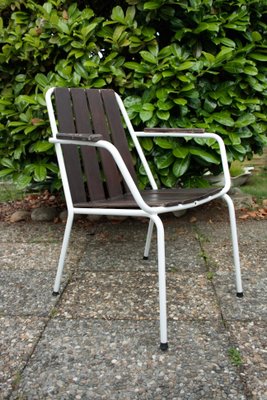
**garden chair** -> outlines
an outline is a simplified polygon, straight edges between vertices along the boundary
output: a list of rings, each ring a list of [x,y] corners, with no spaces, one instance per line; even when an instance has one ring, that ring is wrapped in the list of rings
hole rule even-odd
[[[72,226],[75,214],[107,215],[118,216],[147,217],[149,221],[146,241],[144,249],[144,258],[148,258],[153,228],[155,224],[157,232],[160,324],[160,348],[165,351],[168,347],[167,330],[165,265],[165,251],[164,228],[160,216],[165,213],[188,209],[199,206],[218,198],[223,198],[228,205],[232,238],[237,296],[243,297],[235,215],[233,203],[227,192],[230,188],[230,178],[225,148],[223,141],[218,135],[204,132],[200,129],[146,129],[140,133],[134,130],[120,97],[111,89],[51,88],[46,92],[46,99],[52,134],[50,142],[54,142],[68,210],[68,215],[53,293],[56,296],[59,292],[61,278]],[[225,182],[223,187],[217,187],[189,189],[176,188],[172,189],[164,189],[158,188],[145,157],[138,139],[145,137],[165,137],[169,135],[178,138],[183,137],[213,138],[218,142]],[[125,132],[124,126],[126,126],[137,151],[150,182],[150,188],[146,190],[138,190],[137,179]]]

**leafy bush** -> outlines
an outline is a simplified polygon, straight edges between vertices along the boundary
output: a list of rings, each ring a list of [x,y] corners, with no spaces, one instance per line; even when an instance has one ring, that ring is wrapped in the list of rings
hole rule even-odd
[[[159,126],[172,127],[197,127],[220,134],[226,143],[229,162],[251,158],[254,153],[260,153],[266,141],[267,111],[266,97],[267,89],[267,44],[266,1],[248,0],[234,0],[227,2],[220,0],[154,0],[150,1],[136,0],[118,1],[109,14],[110,3],[93,1],[91,5],[94,10],[81,1],[77,4],[70,1],[49,0],[45,3],[32,0],[16,1],[7,1],[2,3],[0,23],[1,63],[0,100],[0,166],[0,177],[11,176],[22,188],[33,182],[44,182],[58,188],[60,184],[57,178],[58,171],[53,148],[48,142],[49,131],[44,96],[45,89],[52,86],[62,86],[111,87],[121,94],[134,125],[139,128]],[[212,140],[171,140],[164,137],[153,140],[143,139],[142,143],[157,178],[164,186],[204,184],[203,173],[208,170],[216,173],[220,171],[217,144]],[[143,169],[139,167],[140,186],[145,186],[147,182]]]

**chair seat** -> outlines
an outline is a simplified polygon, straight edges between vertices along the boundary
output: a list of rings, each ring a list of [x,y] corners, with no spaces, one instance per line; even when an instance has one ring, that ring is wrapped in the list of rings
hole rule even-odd
[[[204,199],[219,192],[222,188],[202,188],[184,189],[178,188],[180,189],[170,189],[148,190],[141,191],[141,195],[143,199],[149,206],[154,207],[161,207],[159,206],[168,207],[175,206],[180,204],[184,205],[190,203]],[[128,193],[112,198],[89,202],[77,203],[74,204],[74,208],[139,208],[132,195]]]

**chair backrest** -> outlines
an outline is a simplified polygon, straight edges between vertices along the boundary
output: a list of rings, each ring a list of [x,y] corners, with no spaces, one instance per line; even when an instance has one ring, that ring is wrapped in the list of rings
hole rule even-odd
[[[101,134],[105,140],[112,142],[117,148],[120,153],[134,180],[137,181],[130,151],[129,151],[127,139],[123,126],[121,114],[117,102],[114,91],[109,89],[91,89],[75,88],[71,89],[65,88],[55,88],[54,91],[56,114],[55,116],[58,124],[58,129],[59,133],[71,134],[76,133],[91,134]],[[61,145],[73,203],[81,203],[89,201],[94,201],[117,197],[129,190],[123,180],[110,154],[105,149],[98,149],[87,146],[82,146],[81,149],[75,145]]]

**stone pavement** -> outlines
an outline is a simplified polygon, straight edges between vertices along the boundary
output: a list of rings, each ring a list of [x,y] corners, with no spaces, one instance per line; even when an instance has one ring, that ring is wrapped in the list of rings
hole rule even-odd
[[[147,225],[144,221],[130,219],[116,224],[104,219],[94,224],[75,222],[60,295],[56,298],[51,296],[52,288],[65,224],[23,222],[15,224],[0,223],[0,344],[1,348],[0,369],[0,399],[93,399],[121,400],[142,399],[150,400],[247,399],[267,400],[267,323],[266,302],[267,220],[239,220],[238,225],[244,289],[244,299],[238,299],[235,294],[229,226],[224,209],[218,206],[209,217],[199,209],[191,211],[181,218],[165,217],[167,264],[169,350],[165,354],[159,350],[159,335],[156,248],[154,240],[149,261],[142,260]]]

